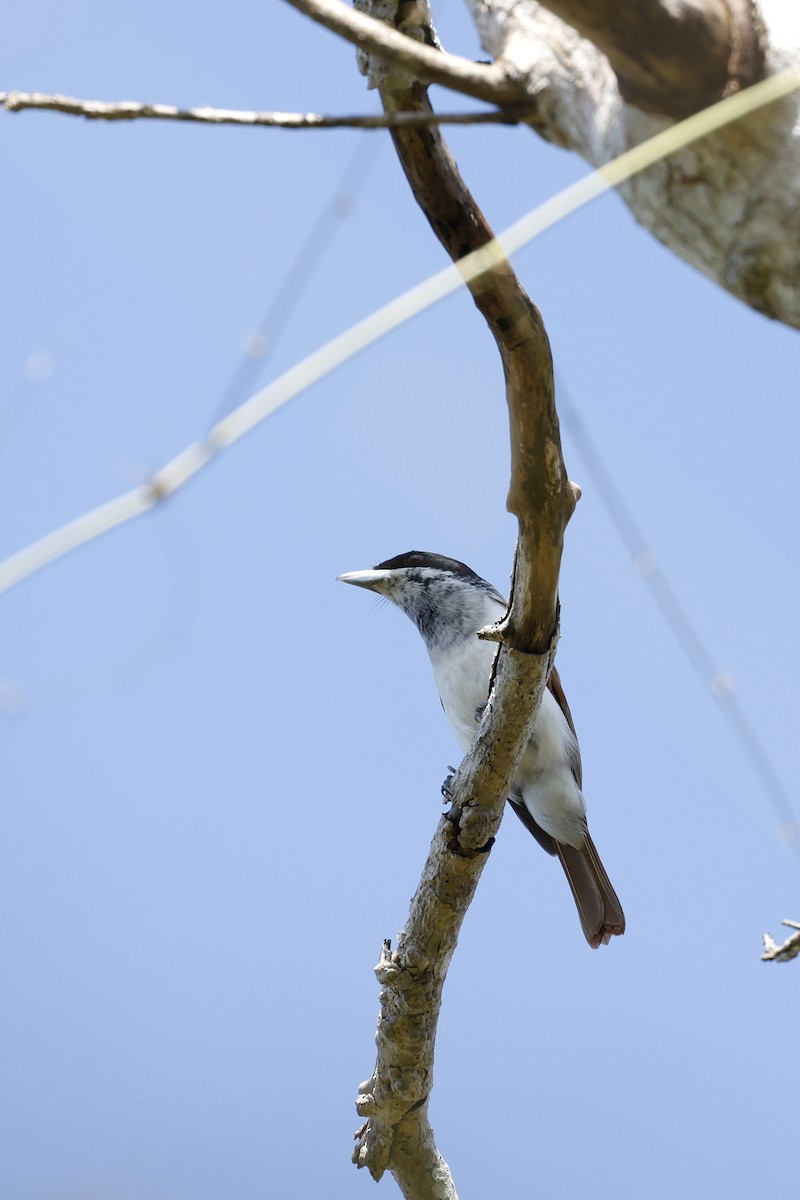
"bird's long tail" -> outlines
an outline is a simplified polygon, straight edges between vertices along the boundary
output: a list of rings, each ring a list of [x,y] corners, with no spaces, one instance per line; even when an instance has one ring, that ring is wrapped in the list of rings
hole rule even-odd
[[[569,882],[578,911],[586,940],[592,948],[608,943],[612,936],[624,934],[625,918],[620,902],[608,877],[591,838],[587,832],[585,845],[581,850],[555,841],[556,852]]]

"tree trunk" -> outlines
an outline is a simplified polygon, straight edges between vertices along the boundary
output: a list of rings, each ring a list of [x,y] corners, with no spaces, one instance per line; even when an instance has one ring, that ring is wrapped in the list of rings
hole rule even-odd
[[[761,75],[765,77],[800,65],[798,50],[781,49],[754,6],[705,0],[679,4],[633,0],[612,5],[603,28],[598,15],[610,6],[603,0],[551,0],[547,7],[532,0],[468,0],[484,46],[507,73],[522,81],[529,96],[537,100],[535,127],[546,139],[577,152],[596,167],[661,130],[700,101],[716,99]],[[618,188],[635,217],[668,247],[757,311],[800,328],[800,123],[797,92],[673,156]],[[728,76],[721,79],[720,63],[737,39],[719,15],[724,8],[750,24],[738,40],[747,46],[729,60]],[[680,47],[696,33],[703,14],[707,69],[693,55],[681,60]],[[779,20],[782,0],[761,0],[764,20],[774,13]],[[572,16],[596,41],[590,41],[554,12]],[[636,16],[653,9],[651,27]],[[660,29],[661,42],[650,30]]]

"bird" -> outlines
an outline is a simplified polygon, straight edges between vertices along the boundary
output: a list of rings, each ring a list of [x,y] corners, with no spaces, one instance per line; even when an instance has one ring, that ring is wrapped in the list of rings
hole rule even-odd
[[[343,573],[336,580],[373,591],[392,602],[414,622],[426,646],[442,706],[463,752],[469,751],[489,692],[496,645],[477,636],[479,630],[502,619],[508,603],[497,589],[461,561],[430,552],[410,551],[379,563],[372,569]],[[582,784],[582,765],[575,728],[557,670],[552,666],[529,742],[510,787],[509,804],[543,849],[558,858],[569,883],[586,940],[593,949],[625,931],[624,913],[589,833]]]

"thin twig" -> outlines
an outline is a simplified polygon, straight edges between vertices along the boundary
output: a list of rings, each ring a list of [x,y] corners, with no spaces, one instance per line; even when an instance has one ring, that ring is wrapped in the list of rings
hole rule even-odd
[[[0,93],[0,105],[8,112],[31,110],[53,111],[94,120],[123,121],[142,119],[165,120],[220,125],[258,126],[285,129],[328,129],[332,128],[379,129],[410,126],[507,124],[514,125],[524,122],[531,114],[531,106],[510,106],[487,111],[437,114],[411,113],[332,116],[310,113],[234,110],[205,106],[184,109],[165,104],[151,104],[134,101],[104,101],[83,99],[57,94],[12,91]]]

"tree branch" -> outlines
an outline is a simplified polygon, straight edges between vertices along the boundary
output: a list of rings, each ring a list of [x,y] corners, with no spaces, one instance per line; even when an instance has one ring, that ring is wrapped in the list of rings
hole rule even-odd
[[[393,954],[387,942],[377,973],[381,988],[377,1062],[371,1079],[361,1085],[357,1107],[368,1120],[359,1132],[354,1161],[377,1177],[390,1168],[405,1196],[418,1200],[451,1200],[456,1195],[449,1170],[437,1151],[426,1113],[432,1084],[434,1045],[443,984],[462,924],[501,821],[510,783],[529,738],[553,660],[558,635],[557,588],[564,529],[576,503],[576,490],[569,484],[563,462],[554,398],[551,354],[541,316],[519,283],[507,260],[499,253],[484,274],[467,281],[474,300],[495,337],[504,367],[511,436],[511,486],[507,504],[520,523],[510,611],[491,635],[501,642],[493,689],[472,748],[451,783],[452,810],[440,821],[407,921]],[[465,185],[441,137],[436,129],[393,129],[392,137],[415,197],[440,241],[455,262],[492,241],[492,232]],[[424,86],[399,72],[378,68],[381,96],[386,113],[430,111]]]
[[[787,919],[783,919],[782,924],[795,930],[780,946],[768,933],[763,934],[764,951],[761,957],[763,961],[788,961],[800,955],[800,923]]]
[[[508,260],[503,257],[490,271],[468,282],[474,301],[489,326],[500,352],[505,375],[512,452],[511,485],[506,505],[519,521],[519,550],[515,567],[511,607],[499,632],[503,640],[523,652],[544,654],[551,643],[556,621],[557,591],[563,531],[577,501],[563,466],[555,406],[550,348],[540,313],[521,286]],[[393,131],[392,137],[415,197],[440,241],[455,261],[493,241],[493,232],[464,184],[441,136],[435,130]],[[428,110],[424,86],[414,83],[406,91],[385,89],[381,94],[387,111],[395,111],[394,105],[415,106],[414,111]]]
[[[511,484],[506,507],[518,518],[520,537],[511,606],[500,631],[502,640],[527,653],[544,653],[550,644],[555,625],[563,531],[578,499],[567,479],[561,451],[549,344],[540,313],[520,284],[507,258],[497,255],[492,270],[467,282],[475,303],[488,324],[498,346],[505,373],[512,453]],[[454,261],[492,242],[494,233],[465,185],[441,135],[434,129],[406,130],[393,130],[393,141],[415,197],[439,240]],[[423,84],[395,79],[380,89],[385,111],[431,111]]]
[[[455,91],[502,106],[530,103],[531,99],[520,84],[511,79],[501,66],[475,63],[461,57],[445,54],[429,45],[424,45],[363,12],[357,11],[336,0],[287,0],[291,5],[364,51],[374,54],[386,62],[409,71],[422,82],[441,84]]]
[[[430,113],[409,113],[332,116],[310,113],[234,110],[203,106],[186,109],[164,104],[151,104],[133,101],[110,102],[75,98],[62,95],[12,91],[0,93],[0,104],[8,113],[26,110],[46,110],[98,120],[119,121],[142,119],[169,120],[210,124],[227,124],[292,129],[316,129],[339,128],[382,129],[398,126],[505,124],[514,125],[522,122],[531,114],[531,105],[505,107],[482,112],[438,114]]]
[[[555,652],[556,634],[546,655],[534,656],[503,648],[498,659],[496,680],[474,744],[451,783],[452,807],[440,820],[407,919],[394,951],[386,941],[376,973],[380,986],[380,1015],[376,1033],[377,1061],[371,1078],[360,1085],[356,1106],[366,1122],[358,1132],[353,1162],[368,1169],[377,1181],[388,1168],[408,1200],[454,1200],[456,1195],[449,1169],[436,1148],[426,1109],[433,1084],[434,1047],[443,986],[464,918],[500,824],[511,781],[527,743]]]
[[[759,26],[751,0],[607,0],[541,0],[544,6],[578,31],[606,55],[616,75],[622,98],[642,109],[671,116],[687,116],[764,77],[764,57]]]

